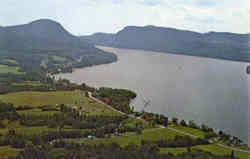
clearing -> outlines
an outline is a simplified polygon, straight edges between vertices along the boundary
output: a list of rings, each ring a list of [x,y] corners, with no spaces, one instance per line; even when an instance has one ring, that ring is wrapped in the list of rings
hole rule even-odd
[[[0,65],[0,73],[7,73],[20,74],[24,74],[24,72],[19,72],[20,68],[21,67],[13,67],[6,65]]]
[[[22,92],[12,93],[1,95],[0,96],[0,101],[2,101],[6,103],[11,103],[15,105],[15,106],[26,105],[36,108],[40,106],[49,105],[55,106],[57,105],[64,104],[70,106],[77,106],[79,109],[81,106],[84,111],[88,112],[89,115],[120,115],[119,113],[112,110],[108,108],[104,105],[97,102],[85,96],[85,92],[81,91],[62,91],[40,92],[32,92],[26,91],[28,92]],[[36,109],[33,110],[37,113]]]

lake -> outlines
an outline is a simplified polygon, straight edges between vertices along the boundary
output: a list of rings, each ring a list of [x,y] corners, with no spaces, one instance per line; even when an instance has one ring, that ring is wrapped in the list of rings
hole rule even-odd
[[[89,67],[87,68],[77,69],[72,73],[59,74],[58,77],[65,78],[77,83],[86,83],[91,86],[100,87],[104,86],[107,87],[131,89],[139,95],[131,105],[139,111],[144,110],[164,114],[170,117],[178,117],[179,119],[192,120],[198,123],[204,123],[209,126],[223,130],[240,137],[246,142],[250,143],[250,117],[248,92],[250,91],[250,78],[246,73],[247,63],[188,56],[162,53],[147,51],[111,48],[98,46],[99,48],[109,52],[113,52],[117,55],[119,60],[115,63]],[[143,106],[143,100],[150,101],[151,104],[145,108]]]

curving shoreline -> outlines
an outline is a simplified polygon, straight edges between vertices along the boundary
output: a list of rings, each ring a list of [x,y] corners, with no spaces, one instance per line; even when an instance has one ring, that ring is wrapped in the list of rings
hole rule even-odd
[[[147,122],[147,121],[139,117],[133,116],[135,115],[127,114],[125,113],[118,110],[117,110],[110,105],[109,105],[94,97],[93,97],[91,92],[88,92],[89,98],[93,99],[94,100],[99,103],[100,103],[104,105],[110,109],[119,113],[123,115],[127,115],[128,117],[142,120],[145,122]],[[231,150],[236,151],[242,152],[250,154],[250,151],[245,150],[234,147],[223,145],[225,144],[215,143],[213,141],[209,141],[211,145],[212,144],[215,144],[221,147],[226,148]],[[195,138],[199,138],[199,137],[189,133],[175,129],[176,128],[166,127],[162,125],[159,125],[159,128],[164,129],[162,128],[166,128],[168,129],[184,135],[189,136]]]

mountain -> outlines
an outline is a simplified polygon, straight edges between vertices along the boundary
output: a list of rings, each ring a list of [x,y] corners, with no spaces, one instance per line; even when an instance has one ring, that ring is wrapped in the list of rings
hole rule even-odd
[[[79,38],[82,40],[84,40],[90,43],[95,44],[107,46],[112,46],[114,41],[115,41],[116,34],[100,33],[95,33],[95,34],[88,36],[83,36]]]
[[[23,69],[28,70],[35,67],[38,68],[42,65],[55,65],[63,62],[59,60],[54,56],[60,56],[67,59],[64,62],[78,67],[98,64],[109,63],[117,60],[116,54],[108,53],[94,47],[94,45],[82,40],[68,32],[62,25],[54,21],[46,19],[41,19],[30,23],[21,25],[4,27],[0,27],[0,62],[7,59],[14,59],[21,64]]]
[[[139,49],[162,52],[177,54],[181,54],[195,56],[207,57],[223,59],[239,61],[246,61],[250,62],[249,56],[249,34],[238,34],[222,32],[211,32],[202,34],[197,32],[182,30],[171,28],[158,27],[152,26],[139,27],[135,26],[128,26],[123,29],[115,34],[106,34],[102,33],[94,34],[91,36],[81,36],[80,39],[87,40],[91,43],[97,45],[101,45],[115,47],[120,48],[135,49]]]
[[[65,49],[76,50],[89,48],[93,48],[94,47],[86,43],[81,42],[78,38],[72,35],[68,32],[58,23],[51,20],[43,19],[44,20],[40,20],[32,22],[28,24],[20,25],[16,26],[4,27],[1,29],[0,36],[0,49],[16,50],[17,49],[29,49],[46,50],[44,49],[53,50],[61,50]]]

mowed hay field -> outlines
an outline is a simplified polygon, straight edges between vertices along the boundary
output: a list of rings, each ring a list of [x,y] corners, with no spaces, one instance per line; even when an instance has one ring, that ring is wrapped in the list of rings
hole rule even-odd
[[[209,144],[211,145],[207,145],[195,146],[190,149],[197,150],[202,150],[208,152],[210,152],[216,155],[231,155],[232,151],[232,150],[224,148],[214,144]],[[187,147],[182,147],[184,148],[161,148],[161,153],[167,154],[168,153],[172,153],[176,155],[177,154],[181,154],[185,152],[187,152]],[[241,159],[249,159],[250,157],[250,155],[247,153],[236,151],[234,153],[236,158]]]
[[[117,143],[121,145],[122,147],[132,144],[140,145],[142,140],[154,141],[163,140],[174,139],[175,136],[184,136],[181,134],[179,134],[174,131],[170,130],[166,128],[156,128],[152,129],[147,129],[142,132],[142,134],[137,134],[133,132],[128,132],[124,134],[121,136],[114,136],[110,138],[99,139],[97,138],[92,140],[84,139],[66,139],[66,141],[73,142],[75,142],[89,144],[93,145],[111,143]]]
[[[12,67],[5,65],[0,65],[0,73],[7,73],[20,74],[24,74],[24,72],[19,72],[20,68],[21,67]]]
[[[232,152],[232,150],[225,148],[222,147],[214,144],[209,144],[211,145],[207,145],[197,146],[193,147],[193,149],[199,149],[205,151],[210,152],[217,155],[230,155]],[[250,158],[250,154],[243,152],[236,151],[234,152],[235,156],[236,157],[240,159],[248,159]]]
[[[174,125],[170,125],[170,127],[183,132],[188,133],[201,138],[204,138],[205,134],[204,132],[198,129],[197,129],[186,127],[180,125],[176,125],[172,124]]]
[[[17,106],[29,105],[30,106],[37,107],[47,105],[55,106],[57,105],[64,104],[70,106],[74,106],[81,107],[86,111],[88,111],[89,115],[120,115],[119,113],[112,110],[108,108],[104,105],[97,102],[85,96],[85,92],[81,91],[55,91],[51,92],[22,92],[12,93],[1,95],[0,96],[0,101],[2,101],[6,103],[11,103]]]
[[[5,157],[5,155],[7,159],[7,155],[9,157],[15,158],[17,154],[21,151],[23,150],[19,149],[16,149],[9,146],[1,146],[0,149],[0,157]]]

